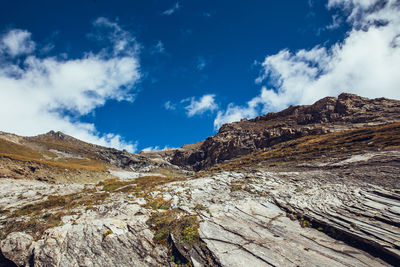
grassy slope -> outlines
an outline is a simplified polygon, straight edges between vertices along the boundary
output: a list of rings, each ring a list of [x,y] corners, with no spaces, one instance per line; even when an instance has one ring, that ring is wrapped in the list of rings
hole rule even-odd
[[[211,171],[232,170],[238,170],[245,167],[254,166],[273,166],[304,162],[316,160],[322,160],[328,157],[339,157],[346,156],[350,154],[359,154],[368,151],[375,151],[381,149],[387,150],[396,149],[400,149],[400,123],[395,123],[389,125],[370,127],[355,130],[351,130],[315,136],[307,136],[273,146],[267,151],[258,151],[216,166],[210,169]]]
[[[34,143],[42,146],[46,144],[46,148],[50,149],[50,148],[68,152],[73,154],[77,154],[87,158],[88,159],[72,158],[58,158],[56,154],[51,152],[46,149],[33,149],[34,146],[17,144],[0,138],[0,156],[22,161],[31,161],[47,165],[51,167],[58,167],[72,169],[85,169],[95,171],[106,170],[106,164],[96,159],[92,156],[88,158],[83,149],[80,150],[72,146],[64,145],[60,142],[48,142],[47,144],[43,141]]]

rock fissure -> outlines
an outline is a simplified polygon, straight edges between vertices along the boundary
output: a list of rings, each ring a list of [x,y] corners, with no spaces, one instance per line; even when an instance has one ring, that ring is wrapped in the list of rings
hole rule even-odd
[[[256,258],[266,263],[270,266],[277,266],[269,262],[261,257],[257,255],[256,255],[244,247],[244,245],[239,244],[230,242],[225,240],[223,240],[216,238],[205,238],[203,239],[210,240],[225,243],[238,247],[241,250],[245,251],[245,252],[250,254]]]

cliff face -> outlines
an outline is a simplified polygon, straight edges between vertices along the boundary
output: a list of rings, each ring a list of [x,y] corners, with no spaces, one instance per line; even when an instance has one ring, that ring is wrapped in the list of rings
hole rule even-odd
[[[244,120],[223,125],[215,136],[207,138],[200,147],[193,149],[180,148],[176,151],[171,161],[175,165],[192,168],[197,171],[236,157],[248,154],[257,150],[266,149],[274,145],[304,136],[317,135],[346,130],[386,124],[400,121],[400,101],[382,98],[370,99],[351,94],[341,94],[338,98],[326,97],[309,106],[292,106],[278,113],[269,113],[250,120]]]

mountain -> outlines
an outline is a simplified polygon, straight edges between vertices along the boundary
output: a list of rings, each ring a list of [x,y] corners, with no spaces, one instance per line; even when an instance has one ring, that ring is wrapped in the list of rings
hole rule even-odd
[[[269,148],[274,145],[305,136],[313,136],[341,131],[400,122],[400,101],[382,98],[376,99],[369,99],[350,94],[342,93],[338,98],[326,97],[309,106],[292,106],[278,113],[269,113],[250,120],[244,119],[240,121],[223,125],[216,135],[208,138],[196,148],[183,147],[176,151],[171,162],[176,165],[190,167],[197,171],[236,157],[248,154],[255,151]]]
[[[109,169],[136,170],[159,167],[170,164],[167,162],[156,162],[148,158],[140,155],[87,143],[60,132],[49,131],[48,133],[32,137],[23,137],[8,133],[0,132],[0,176],[8,178],[35,179],[40,181],[55,182],[73,182],[96,181],[107,178],[115,177],[109,174]]]
[[[0,132],[0,266],[256,266],[398,266],[400,256],[400,101],[382,98],[369,99],[350,94],[342,94],[337,97],[324,98],[309,106],[292,106],[280,112],[266,114],[253,119],[223,125],[217,134],[201,142],[163,151],[143,152],[136,154],[86,143],[60,132],[54,132],[32,137],[23,137],[8,133]]]

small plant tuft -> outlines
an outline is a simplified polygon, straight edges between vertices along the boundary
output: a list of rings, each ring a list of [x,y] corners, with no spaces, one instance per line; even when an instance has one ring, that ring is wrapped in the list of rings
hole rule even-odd
[[[160,209],[164,210],[168,210],[171,206],[171,200],[165,200],[162,198],[158,198],[156,199],[150,199],[146,206],[146,207],[150,207],[154,210]]]
[[[187,227],[186,227],[183,232],[183,236],[188,243],[193,243],[193,242],[198,240],[199,239],[198,226],[196,225],[192,225]]]
[[[163,211],[153,212],[147,223],[150,227],[155,233],[154,237],[154,241],[161,244],[166,245],[168,244],[168,238],[172,233],[178,242],[186,244],[191,246],[195,243],[199,242],[199,233],[198,235],[199,222],[196,216],[187,215],[181,211],[177,209]]]
[[[107,230],[103,233],[103,237],[105,238],[109,235],[114,233],[113,232],[110,228],[109,230]]]
[[[300,187],[298,187],[295,189],[296,190],[294,191],[299,193],[304,191],[304,189]]]

